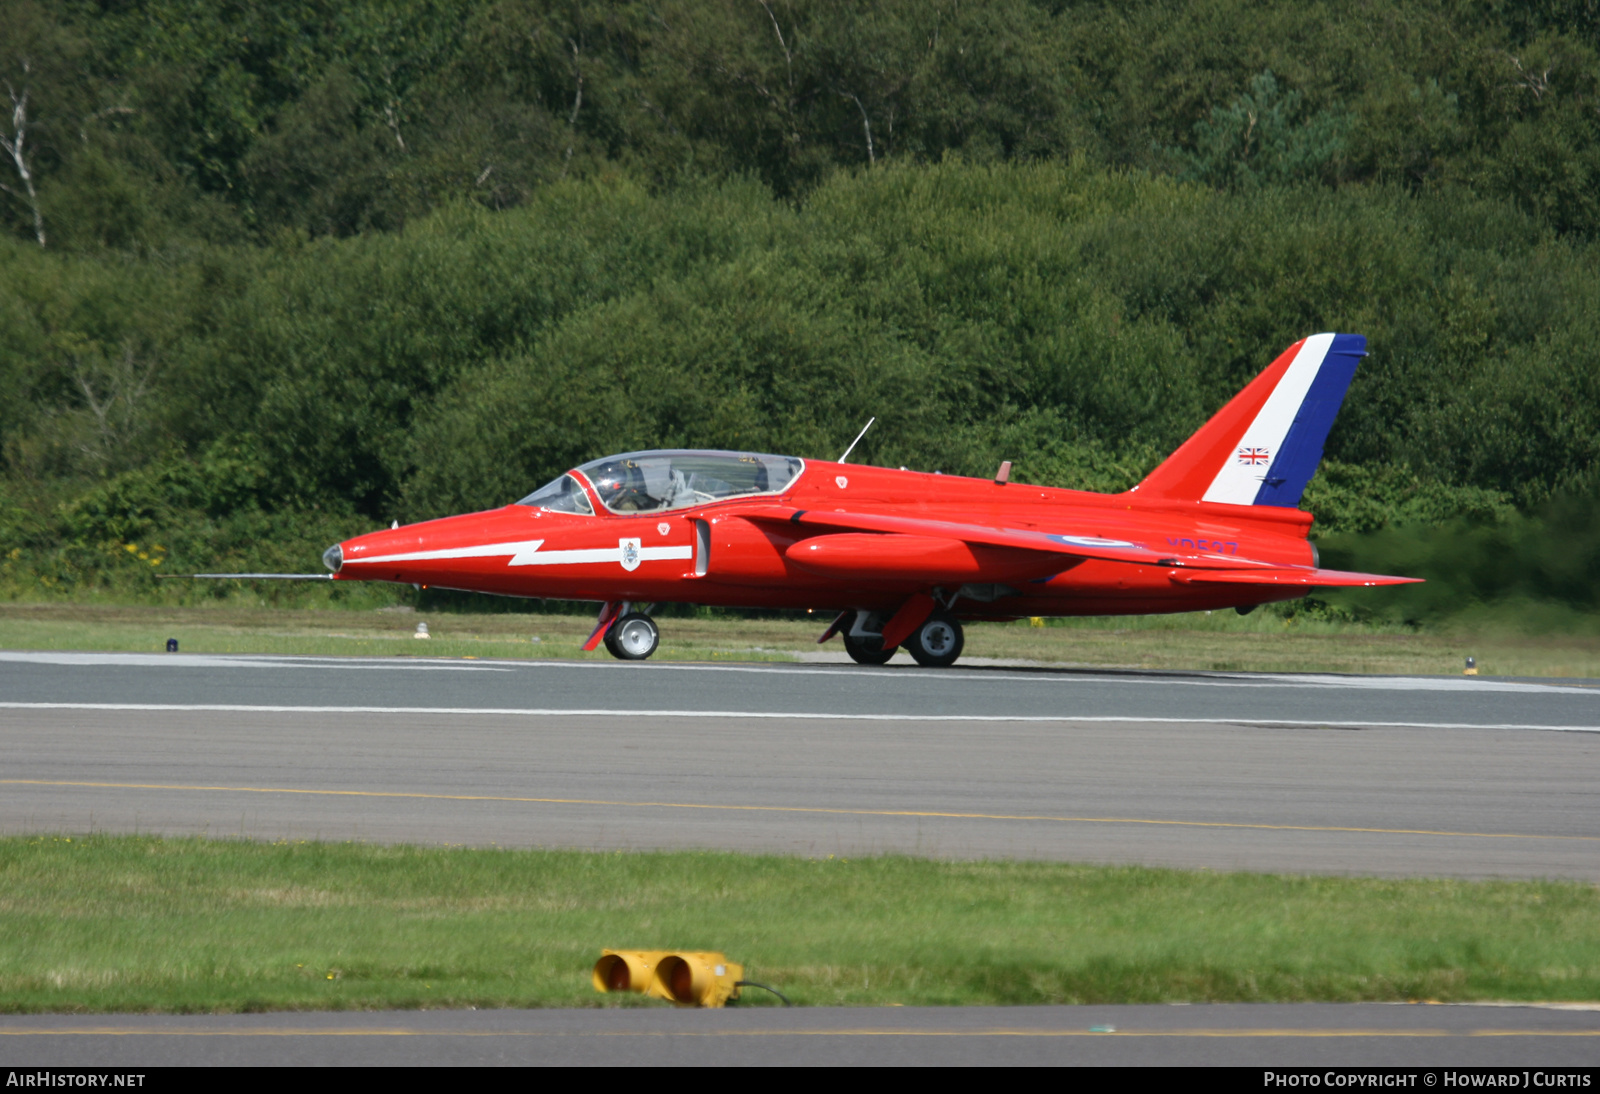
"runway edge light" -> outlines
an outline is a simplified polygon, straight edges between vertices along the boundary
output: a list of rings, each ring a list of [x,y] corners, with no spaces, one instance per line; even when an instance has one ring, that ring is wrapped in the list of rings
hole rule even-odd
[[[739,998],[739,986],[745,973],[742,965],[728,962],[721,952],[673,952],[661,958],[656,968],[656,979],[661,989],[660,995],[682,1006],[719,1007]]]
[[[661,962],[671,951],[644,950],[640,951],[605,949],[593,969],[592,981],[596,990],[602,993],[627,992],[650,995],[659,998],[670,998],[658,984],[656,973]]]
[[[592,982],[600,993],[630,992],[670,1001],[682,1006],[719,1007],[739,998],[739,988],[744,972],[742,965],[728,962],[723,953],[695,951],[612,950],[606,949],[593,968]]]

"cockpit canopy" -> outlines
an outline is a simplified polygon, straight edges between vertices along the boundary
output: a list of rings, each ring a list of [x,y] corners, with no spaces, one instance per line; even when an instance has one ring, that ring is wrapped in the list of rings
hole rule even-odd
[[[613,513],[635,513],[674,510],[734,497],[781,493],[797,478],[805,464],[799,458],[740,452],[693,450],[667,450],[631,453],[594,460],[576,469],[593,484],[604,506]],[[590,508],[574,476],[569,473],[518,503],[564,512],[590,513]]]
[[[593,508],[581,485],[571,474],[565,474],[519,501],[517,504],[559,512],[593,515]]]

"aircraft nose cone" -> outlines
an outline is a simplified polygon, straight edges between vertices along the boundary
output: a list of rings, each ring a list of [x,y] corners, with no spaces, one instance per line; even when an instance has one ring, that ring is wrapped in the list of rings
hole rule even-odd
[[[322,559],[326,567],[335,574],[339,573],[343,563],[342,548],[341,544],[334,544],[323,554]]]

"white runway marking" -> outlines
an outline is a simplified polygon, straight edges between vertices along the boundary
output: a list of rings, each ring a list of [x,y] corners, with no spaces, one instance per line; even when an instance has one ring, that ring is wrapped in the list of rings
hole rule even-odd
[[[1564,732],[1600,732],[1600,726],[1481,723],[1161,717],[1036,715],[948,715],[699,710],[675,710],[580,708],[404,707],[291,705],[119,703],[0,702],[0,710],[65,710],[315,714],[366,714],[535,717],[576,716],[639,718],[749,719],[781,720],[786,719],[913,722],[1117,723],[1188,725],[1228,725],[1273,728],[1524,730]]]
[[[0,661],[77,666],[161,667],[170,668],[348,668],[366,670],[415,670],[487,672],[515,672],[519,665],[425,659],[368,660],[285,656],[276,658],[270,656],[69,652],[30,652],[0,651]]]
[[[970,684],[974,673],[959,669],[920,669],[910,666],[895,669],[825,668],[801,664],[729,665],[695,663],[616,663],[605,661],[554,661],[484,662],[405,657],[393,659],[280,655],[219,655],[29,651],[0,651],[0,662],[90,666],[236,668],[337,668],[358,671],[419,670],[423,671],[514,672],[529,669],[555,669],[612,672],[697,672],[903,678],[913,674],[921,681]],[[1078,683],[1137,683],[1140,687],[1163,686],[1255,688],[1340,689],[1485,693],[1555,694],[1600,698],[1600,687],[1591,683],[1545,684],[1462,677],[1347,676],[1318,674],[1207,674],[1190,677],[1158,673],[1091,674],[1075,670],[1052,676],[1042,673],[981,673],[983,681],[1068,681]]]

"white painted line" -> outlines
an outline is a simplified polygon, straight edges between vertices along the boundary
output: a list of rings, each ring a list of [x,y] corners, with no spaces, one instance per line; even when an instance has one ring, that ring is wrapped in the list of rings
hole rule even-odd
[[[285,705],[33,702],[0,702],[0,710],[63,710],[313,714],[368,714],[541,717],[572,716],[646,718],[884,721],[903,722],[976,722],[1161,724],[1180,725],[1227,725],[1257,727],[1371,729],[1389,728],[1600,732],[1600,726],[1481,723],[1214,718],[1189,718],[1079,715],[930,715],[887,713],[829,713],[803,712],[579,708],[404,707]]]
[[[960,669],[924,669],[910,665],[892,669],[856,667],[819,667],[805,663],[729,664],[556,660],[474,661],[406,656],[398,658],[244,654],[228,655],[58,651],[0,651],[0,662],[72,665],[107,665],[137,667],[268,668],[333,668],[357,671],[423,671],[510,672],[550,669],[610,672],[700,672],[803,676],[875,677],[966,685],[976,682],[1028,682],[1061,685],[1076,683],[1228,688],[1344,689],[1476,693],[1554,694],[1600,699],[1600,688],[1590,684],[1545,684],[1450,676],[1346,676],[1329,674],[1199,673],[1189,676],[1150,671],[1100,675],[1078,671],[1020,673],[973,672]]]
[[[798,665],[716,665],[697,663],[622,663],[603,661],[532,661],[523,663],[526,667],[583,669],[605,671],[682,671],[890,678],[956,683],[968,686],[976,682],[1028,682],[1054,684],[1076,683],[1243,688],[1355,689],[1378,690],[1554,694],[1600,698],[1600,688],[1571,685],[1534,684],[1461,677],[1371,677],[1301,674],[1209,674],[1193,677],[1134,672],[1116,675],[1021,673],[972,673],[956,669],[924,669],[908,665],[898,669],[820,668]]]
[[[340,669],[391,671],[398,670],[492,672],[516,672],[521,665],[495,662],[473,662],[439,659],[412,659],[304,658],[291,656],[249,655],[162,654],[154,653],[33,652],[0,651],[0,662],[86,666],[190,668],[267,668]]]

